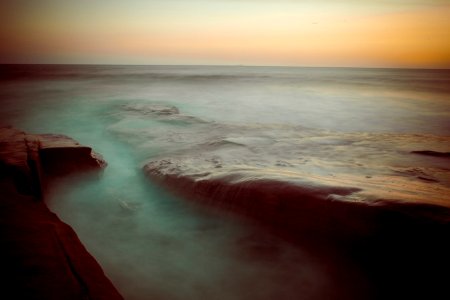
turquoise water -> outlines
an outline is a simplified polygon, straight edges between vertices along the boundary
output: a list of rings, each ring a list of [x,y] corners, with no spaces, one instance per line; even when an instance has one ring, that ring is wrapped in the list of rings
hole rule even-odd
[[[302,251],[269,235],[264,234],[258,227],[246,224],[233,218],[197,208],[169,194],[145,179],[140,167],[141,161],[131,145],[122,141],[107,128],[117,121],[114,116],[118,103],[91,103],[89,91],[74,89],[53,98],[52,92],[47,92],[37,104],[32,106],[33,114],[13,125],[30,132],[61,132],[75,138],[85,144],[90,145],[104,157],[109,164],[100,179],[92,181],[76,179],[62,180],[48,193],[47,204],[64,221],[73,227],[88,250],[100,263],[108,276],[126,299],[270,299],[275,295],[286,298],[299,290],[313,300],[327,281],[321,278],[320,272]],[[26,87],[34,90],[33,97],[41,93],[42,81]],[[305,282],[309,282],[314,275],[320,279],[304,287]],[[60,83],[46,82],[46,89],[55,84],[60,89]],[[134,128],[140,125],[127,123],[127,128]],[[286,281],[286,275],[296,273],[294,277]]]
[[[292,130],[305,127],[346,132],[378,132],[450,134],[449,71],[417,70],[322,69],[220,67],[56,66],[16,67],[2,68],[4,77],[1,83],[1,122],[34,133],[59,133],[69,135],[103,155],[109,166],[98,180],[69,179],[58,182],[47,197],[50,208],[75,229],[82,241],[103,267],[108,276],[127,299],[293,299],[292,295],[302,295],[302,299],[323,299],[334,293],[336,288],[343,283],[330,267],[316,260],[305,250],[265,233],[258,226],[230,215],[195,206],[144,178],[141,168],[147,160],[164,155],[176,155],[191,147],[201,144],[231,127],[237,132],[241,125],[254,128],[264,125],[292,126]],[[164,111],[177,108],[179,114],[167,117]],[[259,132],[260,136],[271,136],[268,132]]]

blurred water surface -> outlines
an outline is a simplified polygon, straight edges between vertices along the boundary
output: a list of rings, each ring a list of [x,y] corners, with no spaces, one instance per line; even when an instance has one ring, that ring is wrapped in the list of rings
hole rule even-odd
[[[438,70],[312,68],[169,66],[5,65],[0,67],[0,122],[33,133],[55,133],[66,134],[93,148],[104,156],[109,165],[99,180],[63,180],[49,194],[48,205],[66,222],[73,226],[88,249],[101,264],[110,278],[127,299],[291,299],[292,295],[303,295],[303,299],[323,299],[333,294],[333,288],[340,284],[330,274],[329,269],[306,252],[265,233],[254,225],[236,221],[230,216],[200,209],[166,192],[144,178],[141,168],[145,161],[163,154],[180,152],[186,147],[204,142],[205,131],[212,127],[218,132],[227,128],[271,128],[278,125],[295,131],[306,128],[344,132],[372,132],[441,135],[450,135],[450,70]],[[262,143],[274,133],[260,130],[251,143]],[[162,117],[175,113],[173,118]]]

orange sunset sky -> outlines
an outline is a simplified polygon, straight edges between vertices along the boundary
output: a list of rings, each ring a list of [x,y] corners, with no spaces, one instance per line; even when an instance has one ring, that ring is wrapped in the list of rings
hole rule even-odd
[[[113,64],[221,64],[311,66],[393,67],[450,68],[450,0],[380,0],[376,1],[358,0],[259,0],[131,0],[125,1],[105,0],[89,1],[33,0],[1,0],[0,5],[0,15],[2,22],[0,30],[0,63],[62,63]]]

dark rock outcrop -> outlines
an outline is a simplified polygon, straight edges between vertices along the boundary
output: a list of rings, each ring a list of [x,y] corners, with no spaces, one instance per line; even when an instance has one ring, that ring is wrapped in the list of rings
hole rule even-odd
[[[425,299],[435,299],[449,297],[446,280],[440,275],[450,267],[448,239],[450,235],[450,208],[424,203],[362,198],[365,194],[361,188],[336,185],[321,183],[317,181],[286,176],[275,179],[268,173],[247,172],[242,171],[233,173],[188,173],[188,167],[181,161],[165,159],[148,163],[144,168],[145,173],[153,180],[186,197],[198,202],[230,210],[257,220],[268,228],[292,241],[310,249],[326,260],[333,259],[344,261],[360,270],[360,276],[366,277],[371,286],[367,291],[367,298],[372,299],[410,298],[414,296]],[[202,169],[195,164],[197,171]]]
[[[104,274],[100,266],[84,247],[71,227],[61,221],[56,215],[49,211],[44,202],[39,200],[43,197],[43,189],[52,177],[75,172],[101,170],[107,164],[88,147],[80,145],[69,137],[58,135],[31,135],[12,128],[0,128],[0,266],[0,297],[6,299],[123,299],[110,281]]]
[[[3,176],[10,176],[14,181],[19,193],[30,195],[40,198],[42,195],[42,189],[45,188],[45,180],[54,176],[58,176],[72,174],[79,172],[96,171],[101,170],[106,167],[106,163],[99,154],[96,153],[89,147],[81,145],[76,141],[64,135],[44,134],[39,134],[35,135],[26,133],[13,128],[5,127],[7,128],[0,128],[0,166]]]
[[[427,150],[419,150],[417,151],[411,151],[412,154],[417,154],[426,156],[439,157],[446,158],[450,158],[450,152],[442,152]]]
[[[83,171],[94,171],[106,167],[106,163],[100,155],[92,150],[92,148],[81,145],[77,142],[69,137],[62,135],[46,134],[38,135],[39,143],[39,156],[43,167],[46,174],[58,176]]]

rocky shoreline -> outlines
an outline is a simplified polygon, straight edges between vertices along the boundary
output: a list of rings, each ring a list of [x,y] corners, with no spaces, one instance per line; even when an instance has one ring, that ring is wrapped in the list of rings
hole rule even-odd
[[[450,266],[448,239],[450,235],[450,211],[448,207],[417,201],[406,202],[405,196],[399,200],[368,197],[364,200],[364,188],[349,185],[345,186],[330,182],[292,176],[281,178],[255,170],[242,170],[225,173],[222,168],[209,172],[201,172],[203,164],[192,159],[164,159],[151,161],[144,166],[144,171],[150,179],[191,200],[253,219],[275,233],[286,238],[315,253],[332,264],[356,267],[370,286],[365,291],[367,299],[385,299],[418,297],[424,299],[440,299],[449,295],[446,278],[442,276]],[[347,272],[343,269],[342,276]]]
[[[370,176],[343,173],[339,176],[325,176],[319,173],[302,173],[286,162],[277,162],[274,167],[261,164],[252,168],[243,164],[232,164],[227,161],[235,157],[244,157],[247,150],[233,139],[234,144],[214,145],[215,152],[208,148],[193,155],[186,151],[182,154],[152,160],[145,165],[143,170],[150,179],[191,200],[256,220],[269,230],[315,253],[319,259],[340,266],[359,269],[355,282],[367,282],[370,287],[353,287],[363,291],[367,299],[415,298],[434,299],[450,297],[445,276],[441,276],[450,268],[448,238],[450,234],[450,207],[438,204],[446,202],[446,177],[431,168],[426,168],[433,176],[426,177],[417,171],[411,179],[409,173],[397,175],[377,173]],[[81,145],[67,136],[50,134],[28,134],[13,128],[0,128],[0,248],[2,297],[23,299],[123,299],[95,259],[88,253],[73,230],[48,209],[43,200],[46,188],[51,188],[52,178],[89,172],[97,173],[106,167],[106,162],[89,147]],[[411,154],[443,157],[431,151],[411,151]],[[226,155],[230,149],[241,155]],[[379,195],[391,195],[392,198],[375,197]],[[260,143],[260,139],[252,139],[251,143]],[[407,201],[409,196],[414,194],[416,198]]]
[[[84,247],[71,227],[64,223],[48,209],[43,199],[47,187],[51,186],[51,178],[72,174],[101,171],[106,166],[106,162],[90,148],[82,145],[67,136],[48,134],[37,135],[29,134],[10,127],[0,128],[0,223],[1,291],[1,298],[9,299],[123,299],[96,261]]]

